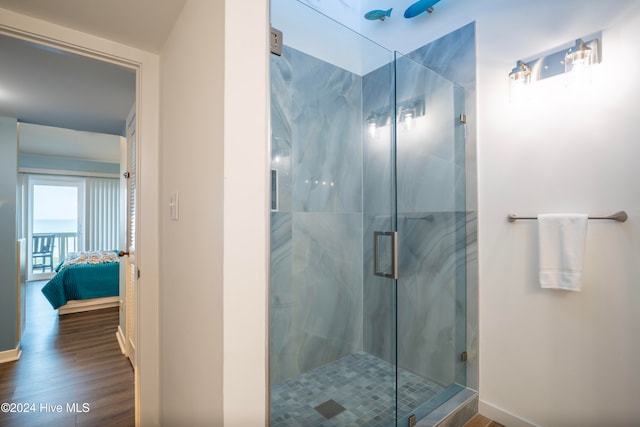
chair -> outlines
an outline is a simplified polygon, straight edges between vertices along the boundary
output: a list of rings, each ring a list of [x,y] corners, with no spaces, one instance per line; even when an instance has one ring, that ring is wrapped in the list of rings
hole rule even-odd
[[[38,234],[33,236],[32,259],[32,272],[40,268],[44,274],[46,267],[53,271],[53,253],[55,238],[55,234]]]

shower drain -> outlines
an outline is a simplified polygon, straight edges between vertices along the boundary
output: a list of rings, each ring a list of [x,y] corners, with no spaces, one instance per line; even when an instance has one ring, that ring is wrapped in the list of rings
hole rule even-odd
[[[346,410],[347,409],[332,399],[330,399],[313,408],[326,418],[329,419],[333,417]]]

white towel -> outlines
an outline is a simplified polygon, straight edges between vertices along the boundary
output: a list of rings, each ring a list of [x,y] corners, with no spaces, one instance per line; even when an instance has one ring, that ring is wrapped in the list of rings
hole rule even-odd
[[[538,219],[539,249],[539,278],[541,287],[577,291],[581,291],[582,281],[581,283],[588,214],[539,214]]]

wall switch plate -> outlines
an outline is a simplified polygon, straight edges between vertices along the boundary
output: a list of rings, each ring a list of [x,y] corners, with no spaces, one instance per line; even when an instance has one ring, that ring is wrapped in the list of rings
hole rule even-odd
[[[169,219],[171,220],[178,221],[179,219],[179,194],[176,190],[176,192],[171,193],[170,197],[169,206]]]

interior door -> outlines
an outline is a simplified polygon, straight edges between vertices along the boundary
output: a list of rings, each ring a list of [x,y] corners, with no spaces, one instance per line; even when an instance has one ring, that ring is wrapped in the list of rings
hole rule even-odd
[[[128,251],[127,237],[128,235],[128,211],[127,204],[128,198],[127,194],[128,190],[128,160],[127,139],[121,136],[119,145],[120,157],[120,180],[119,195],[120,209],[118,215],[118,220],[119,228],[118,232],[120,261],[119,266],[119,294],[120,298],[119,315],[119,324],[117,334],[118,339],[122,352],[128,356],[128,348],[126,336],[126,312],[127,282],[127,265],[128,261],[126,255]]]
[[[135,105],[127,120],[127,137],[121,144],[121,169],[122,173],[121,186],[126,188],[121,193],[125,199],[123,204],[126,208],[121,223],[127,226],[122,240],[124,248],[122,252],[124,256],[120,264],[120,291],[124,298],[124,310],[121,309],[120,320],[120,326],[124,333],[124,341],[125,352],[135,370],[136,366],[136,323],[138,270],[136,260],[136,222],[137,200],[137,172]]]

